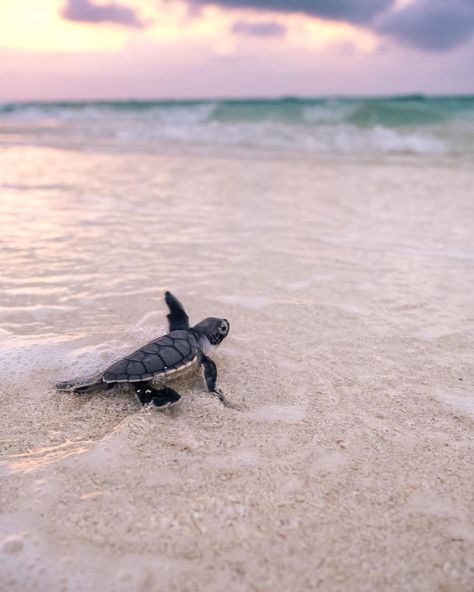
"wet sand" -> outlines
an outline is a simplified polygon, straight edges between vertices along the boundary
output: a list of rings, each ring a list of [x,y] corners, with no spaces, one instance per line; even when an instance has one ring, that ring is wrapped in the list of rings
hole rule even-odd
[[[22,148],[5,150],[0,168],[4,195],[0,216],[3,259],[0,346],[1,396],[0,581],[8,592],[59,591],[295,591],[470,591],[474,580],[473,425],[474,253],[472,179],[469,164],[450,160],[404,159],[341,161],[263,157],[253,161],[234,156],[105,154]],[[51,385],[57,380],[96,370],[166,330],[163,290],[174,290],[195,322],[210,314],[229,318],[232,332],[214,357],[219,369],[219,384],[236,407],[228,410],[203,392],[200,376],[190,377],[175,387],[184,395],[181,405],[166,413],[141,409],[126,390],[83,396],[56,393]]]

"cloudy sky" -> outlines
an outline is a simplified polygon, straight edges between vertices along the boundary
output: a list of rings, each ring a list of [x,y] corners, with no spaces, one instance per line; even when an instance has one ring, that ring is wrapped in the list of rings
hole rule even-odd
[[[114,2],[99,0],[0,0],[0,101],[48,99],[240,97],[287,95],[430,93],[444,94],[474,92],[474,0],[118,0]]]

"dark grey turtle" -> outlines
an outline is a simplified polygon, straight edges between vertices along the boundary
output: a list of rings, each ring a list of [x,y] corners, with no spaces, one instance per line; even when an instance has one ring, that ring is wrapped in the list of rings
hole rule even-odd
[[[167,291],[164,296],[170,312],[167,316],[169,323],[169,333],[152,341],[109,367],[101,374],[95,376],[91,379],[63,382],[56,385],[57,390],[72,392],[84,392],[97,389],[111,388],[118,383],[126,383],[130,385],[143,405],[151,404],[162,409],[179,402],[180,394],[165,385],[190,369],[202,366],[206,389],[226,404],[225,395],[216,387],[217,371],[215,363],[206,354],[211,347],[219,345],[229,332],[229,321],[211,317],[205,319],[193,327],[189,327],[189,319],[182,305],[177,298]]]

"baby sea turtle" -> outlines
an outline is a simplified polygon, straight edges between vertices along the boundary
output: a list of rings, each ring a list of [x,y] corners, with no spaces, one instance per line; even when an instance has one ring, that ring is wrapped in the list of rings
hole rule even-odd
[[[170,381],[178,377],[188,370],[201,366],[207,390],[226,404],[226,400],[222,392],[216,387],[217,371],[215,363],[205,354],[214,346],[218,346],[228,334],[230,326],[228,320],[211,317],[205,319],[193,327],[189,327],[189,319],[182,305],[176,297],[167,291],[164,296],[170,312],[167,316],[169,323],[169,333],[152,341],[109,367],[102,373],[91,379],[63,382],[56,385],[57,390],[73,392],[85,392],[89,390],[111,388],[118,383],[130,384],[142,405],[150,404],[163,409],[175,404],[180,400],[180,394],[165,385]]]

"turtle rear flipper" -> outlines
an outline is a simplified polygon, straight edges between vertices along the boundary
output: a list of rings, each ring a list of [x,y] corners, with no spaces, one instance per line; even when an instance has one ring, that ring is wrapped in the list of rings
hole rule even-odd
[[[133,388],[140,402],[143,406],[148,405],[152,405],[160,409],[165,409],[175,405],[180,400],[181,396],[177,392],[170,388],[166,387],[160,390],[158,390],[152,387],[150,381],[139,382],[133,383]]]
[[[110,385],[105,384],[101,378],[95,377],[88,379],[63,381],[55,385],[56,390],[66,392],[76,392],[80,393],[87,392],[95,390],[103,390],[110,387]]]

